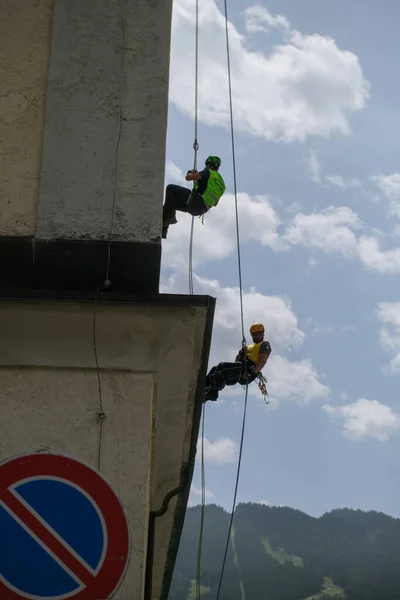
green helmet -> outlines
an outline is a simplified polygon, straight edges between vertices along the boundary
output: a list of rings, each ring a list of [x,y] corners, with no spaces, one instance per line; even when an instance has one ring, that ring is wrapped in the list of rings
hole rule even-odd
[[[206,159],[205,164],[206,166],[215,167],[220,167],[221,163],[221,159],[217,156],[210,156]]]

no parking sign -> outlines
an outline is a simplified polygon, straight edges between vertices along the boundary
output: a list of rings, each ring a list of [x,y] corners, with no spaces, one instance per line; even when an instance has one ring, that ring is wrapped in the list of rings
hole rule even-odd
[[[97,600],[110,598],[121,582],[127,566],[130,549],[129,532],[126,516],[120,501],[110,486],[97,471],[82,463],[67,456],[55,454],[29,454],[10,459],[0,464],[0,600]]]

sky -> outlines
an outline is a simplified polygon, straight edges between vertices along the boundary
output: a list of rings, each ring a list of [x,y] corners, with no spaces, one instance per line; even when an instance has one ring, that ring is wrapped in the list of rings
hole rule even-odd
[[[252,322],[263,322],[273,352],[263,372],[268,379],[270,405],[265,404],[256,384],[250,386],[238,501],[290,506],[316,517],[339,506],[375,510],[400,518],[400,138],[400,88],[398,72],[400,4],[395,0],[351,0],[278,0],[260,3],[232,0],[228,2],[237,183],[246,338]],[[220,155],[227,193],[203,221],[195,219],[193,258],[194,294],[209,294],[217,299],[209,366],[233,359],[242,343],[241,330],[225,31],[222,1],[201,0],[199,10],[199,81],[198,114],[199,169],[208,155]],[[188,185],[183,176],[193,165],[195,65],[195,0],[174,0],[172,28],[166,182]],[[207,500],[231,510],[235,481],[244,402],[242,386],[225,388],[218,401],[206,403],[205,443]],[[178,224],[171,227],[163,244],[161,292],[188,293],[189,244],[191,217],[178,212]],[[201,478],[197,463],[190,498],[191,505],[201,502]]]

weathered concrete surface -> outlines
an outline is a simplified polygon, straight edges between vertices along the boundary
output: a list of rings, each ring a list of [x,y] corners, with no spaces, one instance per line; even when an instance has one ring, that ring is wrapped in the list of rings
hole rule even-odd
[[[128,514],[134,546],[127,575],[115,598],[119,600],[142,599],[148,518],[150,511],[159,509],[166,493],[178,486],[181,467],[189,458],[196,390],[207,312],[206,307],[154,305],[120,305],[98,304],[96,310],[96,345],[101,374],[105,413],[101,456],[103,473],[120,495]],[[99,424],[97,417],[99,402],[93,341],[94,304],[63,303],[59,302],[3,301],[0,305],[0,405],[1,416],[0,460],[19,453],[47,448],[52,451],[65,452],[96,467],[99,436]],[[153,576],[153,600],[159,599],[168,549],[175,517],[175,499],[165,515],[156,520],[156,539]]]
[[[106,239],[112,229],[112,238],[126,241],[159,242],[163,191],[168,95],[170,28],[172,0],[149,0],[141,2],[134,0],[55,0],[50,72],[47,99],[42,173],[37,235],[42,238]],[[112,221],[113,204],[116,212]]]
[[[0,236],[20,236],[33,235],[35,231],[42,149],[42,141],[45,101],[50,52],[53,5],[53,0],[37,0],[33,2],[22,0],[3,0],[0,4]]]

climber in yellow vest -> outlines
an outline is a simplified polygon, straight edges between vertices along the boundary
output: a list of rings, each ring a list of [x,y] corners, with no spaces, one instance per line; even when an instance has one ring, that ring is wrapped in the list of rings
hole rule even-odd
[[[220,363],[211,369],[206,378],[204,400],[217,400],[219,392],[227,385],[234,385],[238,383],[245,385],[251,383],[263,369],[272,351],[269,342],[264,340],[265,329],[263,324],[259,323],[255,323],[250,328],[250,333],[252,337],[253,343],[241,349],[236,357],[235,362],[226,362]]]
[[[226,189],[225,183],[219,172],[221,160],[218,156],[209,156],[205,162],[205,169],[200,172],[194,169],[187,172],[185,179],[194,182],[193,190],[177,185],[171,184],[167,186],[165,202],[163,209],[162,238],[166,240],[169,226],[177,223],[176,214],[177,210],[191,214],[193,216],[200,216],[204,214],[213,207],[217,206],[219,201]]]

